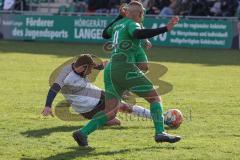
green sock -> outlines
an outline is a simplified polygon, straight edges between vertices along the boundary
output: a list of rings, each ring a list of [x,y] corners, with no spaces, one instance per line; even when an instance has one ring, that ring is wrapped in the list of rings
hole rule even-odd
[[[80,129],[80,131],[83,135],[87,136],[91,133],[98,129],[100,127],[104,125],[108,120],[107,115],[103,112],[102,111],[97,113],[93,116],[92,120],[89,121],[84,127]]]
[[[158,134],[164,132],[164,119],[162,113],[163,115],[163,108],[161,103],[155,102],[153,103],[151,103],[150,106],[151,115],[153,120],[155,129],[155,133]]]

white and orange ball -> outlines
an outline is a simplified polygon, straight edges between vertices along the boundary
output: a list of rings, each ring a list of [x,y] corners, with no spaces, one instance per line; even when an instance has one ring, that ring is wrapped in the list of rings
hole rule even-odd
[[[174,128],[175,129],[179,127],[183,121],[184,117],[183,119],[183,115],[181,111],[177,109],[169,109],[164,115],[164,123],[171,128]]]

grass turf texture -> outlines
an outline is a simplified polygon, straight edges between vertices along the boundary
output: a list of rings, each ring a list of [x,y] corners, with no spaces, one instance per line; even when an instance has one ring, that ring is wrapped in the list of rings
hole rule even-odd
[[[97,159],[137,159],[135,160],[157,159],[240,159],[240,108],[239,104],[240,100],[240,56],[239,51],[226,50],[204,49],[154,48],[149,51],[149,60],[160,63],[168,68],[168,71],[161,79],[172,84],[174,88],[171,92],[163,96],[165,111],[172,106],[180,109],[185,115],[186,119],[180,128],[176,130],[169,130],[168,133],[176,133],[182,136],[183,140],[176,144],[158,144],[153,141],[154,130],[151,121],[140,121],[134,118],[131,121],[121,114],[123,121],[121,127],[105,127],[92,134],[89,138],[89,143],[94,148],[88,149],[80,149],[71,137],[73,131],[86,123],[86,121],[76,122],[68,122],[53,118],[42,119],[40,115],[45,103],[45,99],[48,89],[48,78],[53,69],[73,56],[86,51],[90,51],[96,55],[105,59],[110,55],[102,52],[102,45],[92,45],[52,43],[14,42],[0,41],[0,110],[1,114],[0,119],[0,159],[6,160],[15,159],[27,160],[40,159],[48,160]],[[137,100],[140,104],[148,108],[149,106],[143,100]],[[103,87],[102,77],[100,76],[97,85]],[[192,121],[189,120],[189,108],[192,108]],[[62,96],[59,95],[54,104],[62,100]]]

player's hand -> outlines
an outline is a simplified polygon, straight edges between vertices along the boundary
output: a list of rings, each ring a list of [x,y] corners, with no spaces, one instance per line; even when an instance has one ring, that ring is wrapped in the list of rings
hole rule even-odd
[[[103,67],[105,68],[108,62],[109,61],[106,61],[102,62]]]
[[[145,46],[147,49],[151,49],[152,48],[152,44],[147,38],[145,41]]]
[[[106,66],[108,62],[109,61],[105,61],[99,64],[96,64],[94,67],[94,69],[101,70],[103,70]]]
[[[177,16],[176,16],[172,17],[172,18],[168,24],[167,23],[167,27],[168,31],[172,30],[173,27],[179,22],[180,18]]]
[[[50,114],[53,118],[54,116],[50,107],[48,106],[46,106],[42,112],[41,114],[44,116],[49,116]]]

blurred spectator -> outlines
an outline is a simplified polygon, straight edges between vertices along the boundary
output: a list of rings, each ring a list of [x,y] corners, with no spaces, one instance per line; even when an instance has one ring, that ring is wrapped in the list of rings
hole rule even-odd
[[[213,16],[217,16],[221,15],[221,3],[218,1],[217,0],[211,8],[210,11],[210,15]]]
[[[109,0],[89,0],[88,3],[88,10],[91,12],[103,13],[107,13],[108,8],[108,4]]]
[[[170,16],[174,15],[191,16],[238,16],[240,17],[240,0],[72,0],[75,2],[70,6],[75,9],[70,11],[75,12],[92,12],[110,14],[119,14],[119,8],[120,4],[124,3],[128,3],[132,1],[140,1],[143,5],[146,10],[146,14],[158,15],[159,14],[162,16]],[[34,1],[32,0],[0,0],[0,2],[2,1],[2,5],[3,9],[8,10],[28,10],[29,6],[29,1]],[[51,3],[59,3],[62,1],[65,5],[66,1],[64,0],[47,0]],[[41,0],[36,0],[36,2],[41,2]],[[1,7],[1,2],[0,5]]]
[[[24,0],[16,0],[14,6],[14,10],[28,10],[28,8],[26,4],[26,1]]]
[[[24,0],[4,0],[3,3],[3,9],[6,10],[28,10],[28,8],[26,4],[26,1]]]
[[[171,0],[158,0],[158,3],[156,4],[160,11],[165,7],[166,7],[170,6],[171,2]]]
[[[238,7],[237,11],[236,16],[240,18],[240,0],[238,0]]]
[[[235,16],[235,14],[237,10],[238,5],[238,1],[236,0],[221,0],[221,6],[222,16],[226,17]]]
[[[208,16],[210,12],[208,6],[208,4],[206,0],[193,0],[192,5],[190,11],[190,15],[195,16]]]
[[[146,8],[147,12],[145,13],[150,14],[159,14],[160,13],[160,9],[158,7],[156,2],[160,2],[157,0],[149,0],[147,5]]]
[[[148,14],[152,14],[154,15],[159,14],[162,16],[180,15],[187,16],[232,16],[236,15],[238,6],[238,0],[185,0],[140,0],[138,1],[142,1],[143,5],[146,9],[146,13]],[[119,7],[120,3],[128,3],[135,0],[88,0],[88,10],[92,12],[103,13],[118,14],[119,12]],[[239,13],[240,11],[240,6],[239,8]]]
[[[90,12],[103,13],[118,14],[119,12],[120,0],[89,0],[88,3],[88,9]]]
[[[179,11],[178,10],[179,15],[185,16],[189,16],[190,14],[190,9],[192,5],[192,0],[181,0],[180,4]]]
[[[109,0],[108,7],[109,9],[109,13],[112,14],[118,14],[119,13],[120,1],[121,0]]]
[[[15,0],[4,0],[3,3],[3,10],[10,10],[14,9]]]
[[[142,3],[144,8],[146,9],[148,4],[149,0],[144,0]]]
[[[170,16],[176,14],[176,9],[178,4],[178,0],[170,0],[171,4],[170,4],[167,6],[166,6],[161,10],[160,15],[163,16]]]
[[[88,0],[74,0],[74,2],[76,6],[76,11],[79,12],[86,12],[88,9]]]

